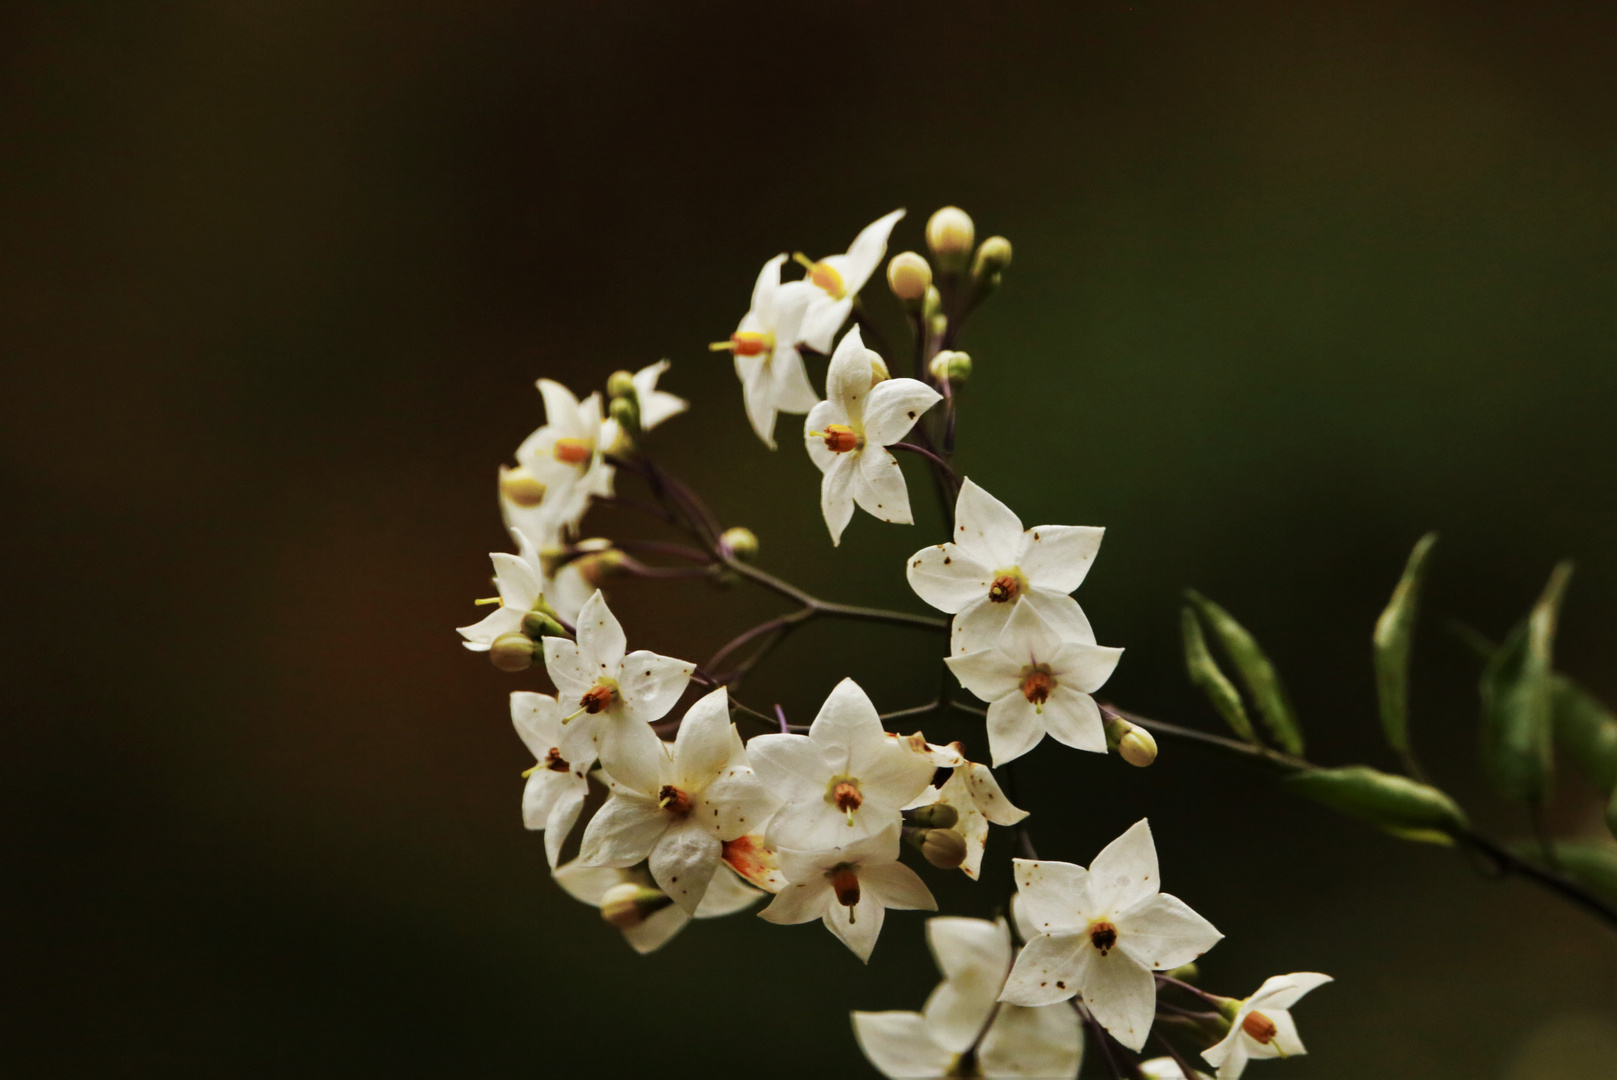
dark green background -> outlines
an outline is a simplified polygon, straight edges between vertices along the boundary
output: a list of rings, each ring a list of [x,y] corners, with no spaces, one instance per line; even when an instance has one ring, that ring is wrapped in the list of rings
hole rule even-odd
[[[919,526],[890,528],[861,515],[833,551],[817,513],[817,475],[789,434],[773,456],[748,432],[728,363],[703,347],[733,329],[760,263],[779,249],[834,252],[880,212],[906,205],[893,250],[916,246],[930,209],[956,202],[1017,246],[1005,288],[967,330],[978,371],[962,405],[960,465],[1033,523],[1105,524],[1109,537],[1080,597],[1104,641],[1129,649],[1109,692],[1140,712],[1211,727],[1177,661],[1177,591],[1196,584],[1260,634],[1289,681],[1318,761],[1390,763],[1377,735],[1367,635],[1417,535],[1441,530],[1419,649],[1414,729],[1430,768],[1498,836],[1525,826],[1474,781],[1475,664],[1441,627],[1452,616],[1498,635],[1527,608],[1556,558],[1579,559],[1560,642],[1564,668],[1617,699],[1617,580],[1613,19],[1609,5],[1321,4],[801,4],[242,3],[10,5],[0,17],[0,479],[5,487],[4,895],[0,1059],[14,1076],[860,1075],[846,1010],[918,1007],[932,981],[917,916],[894,916],[867,970],[818,926],[779,930],[747,916],[695,927],[646,960],[548,882],[540,840],[519,827],[522,748],[508,727],[505,693],[543,680],[501,676],[455,643],[502,539],[491,489],[495,467],[540,420],[536,375],[590,389],[615,368],[674,358],[667,385],[695,402],[657,451],[764,541],[763,564],[830,597],[920,609],[900,574],[902,557],[940,535],[924,484],[912,482]],[[1262,776],[1174,744],[1148,772],[1046,743],[1026,762],[1022,791],[1042,853],[1081,862],[1143,813],[1153,818],[1168,884],[1229,935],[1205,963],[1210,985],[1240,995],[1278,971],[1321,969],[1339,977],[1301,1007],[1309,1059],[1255,1068],[1285,1077],[1597,1077],[1617,1052],[1617,937],[1524,884],[1486,882],[1451,852],[1400,844],[1277,793]],[[757,670],[747,694],[806,719],[837,678],[851,673],[888,709],[923,701],[933,688],[932,642],[906,632],[818,624]],[[612,593],[634,643],[695,659],[779,606],[768,596],[631,582]],[[1596,829],[1595,802],[1573,781],[1553,813],[1567,834]],[[954,910],[989,911],[998,881],[939,889]]]

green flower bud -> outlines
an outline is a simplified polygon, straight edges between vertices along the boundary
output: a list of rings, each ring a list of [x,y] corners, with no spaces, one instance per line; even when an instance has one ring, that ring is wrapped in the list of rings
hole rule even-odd
[[[904,817],[909,824],[920,827],[946,829],[953,827],[958,822],[958,813],[955,808],[945,803],[940,802],[904,811]]]
[[[998,277],[1011,263],[1012,255],[1012,247],[1009,241],[1001,236],[994,236],[984,240],[977,250],[972,271],[974,278],[980,282]]]
[[[528,508],[538,506],[544,499],[546,492],[546,486],[535,478],[526,467],[507,468],[502,465],[499,476],[499,489],[502,496],[518,506]]]
[[[648,917],[673,904],[673,900],[655,888],[626,882],[608,888],[601,896],[600,910],[602,919],[621,930],[629,930],[642,926]]]
[[[605,582],[619,575],[624,557],[622,551],[612,549],[584,556],[576,560],[580,573],[588,584],[599,589]]]
[[[890,259],[887,272],[888,283],[895,296],[907,305],[912,305],[924,299],[932,281],[931,267],[924,257],[914,252],[904,252]]]
[[[568,637],[566,631],[552,615],[540,610],[532,610],[525,615],[523,621],[523,633],[530,638],[536,640],[545,636]]]
[[[606,384],[608,397],[613,399],[624,398],[633,398],[637,396],[632,374],[626,370],[618,370],[611,375]]]
[[[518,672],[526,670],[533,665],[536,650],[534,641],[522,633],[512,632],[500,636],[492,643],[489,653],[490,661],[497,669],[508,672]]]
[[[926,832],[921,847],[922,856],[932,865],[944,869],[953,869],[959,867],[965,860],[967,852],[966,841],[962,835],[952,829],[934,828]]]
[[[1195,985],[1200,975],[1197,963],[1191,962],[1166,972],[1168,977],[1184,982]]]
[[[947,316],[941,311],[927,318],[927,330],[932,337],[941,339],[946,332],[948,323]]]
[[[640,414],[638,400],[634,395],[612,398],[609,408],[609,413],[612,419],[616,420],[625,433],[638,431],[640,426]]]
[[[870,352],[873,381],[873,385],[891,378],[890,372],[885,362],[873,352]]]
[[[922,307],[922,319],[930,320],[941,312],[942,303],[941,294],[936,286],[929,286],[926,291]]]
[[[1129,764],[1138,767],[1146,767],[1153,763],[1157,755],[1157,743],[1149,731],[1119,716],[1105,715],[1104,726],[1109,750],[1116,752]]]
[[[974,224],[968,214],[959,208],[950,206],[942,208],[933,214],[926,227],[926,239],[929,248],[943,270],[952,274],[964,269],[974,244]]]
[[[969,379],[972,371],[972,362],[969,355],[959,351],[946,350],[937,354],[928,366],[932,377],[939,382],[948,381],[955,384],[963,383]]]
[[[757,537],[751,530],[744,527],[733,527],[724,531],[719,538],[721,547],[739,561],[749,563],[755,560],[758,554],[760,545]]]

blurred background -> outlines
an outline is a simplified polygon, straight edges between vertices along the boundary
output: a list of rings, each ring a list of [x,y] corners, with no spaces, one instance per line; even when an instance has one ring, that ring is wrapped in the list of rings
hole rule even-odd
[[[1558,642],[1562,668],[1617,700],[1617,546],[1613,14],[1606,4],[885,4],[241,3],[13,4],[0,13],[0,442],[5,590],[3,1057],[13,1076],[865,1075],[846,1011],[918,1007],[934,981],[917,915],[894,915],[867,970],[818,926],[778,929],[748,916],[695,925],[648,959],[555,887],[517,808],[527,756],[510,728],[505,695],[544,678],[503,675],[457,644],[504,540],[493,493],[496,467],[543,418],[533,379],[548,375],[587,393],[616,369],[672,358],[664,385],[694,403],[655,440],[656,454],[762,539],[761,564],[827,597],[922,611],[899,568],[942,529],[918,470],[910,529],[858,517],[834,550],[816,508],[818,476],[790,432],[773,455],[748,431],[729,361],[704,349],[734,329],[760,264],[778,251],[837,252],[880,213],[907,206],[890,250],[919,249],[925,216],[952,202],[1016,245],[1004,287],[966,328],[977,371],[962,400],[959,465],[1029,523],[1105,524],[1108,539],[1079,597],[1103,641],[1129,650],[1108,694],[1145,715],[1217,729],[1181,671],[1177,597],[1192,584],[1233,610],[1265,643],[1290,686],[1317,761],[1392,766],[1376,722],[1368,635],[1418,535],[1440,531],[1416,652],[1415,739],[1431,770],[1493,835],[1520,838],[1527,823],[1476,780],[1476,662],[1444,627],[1458,618],[1497,638],[1526,611],[1559,557],[1579,561]],[[1617,935],[1527,884],[1485,880],[1455,853],[1397,842],[1280,793],[1262,773],[1168,742],[1149,771],[1046,743],[1025,762],[1020,794],[1042,854],[1082,863],[1142,814],[1154,822],[1167,884],[1228,934],[1203,965],[1210,987],[1241,996],[1275,972],[1322,969],[1339,980],[1301,1006],[1310,1058],[1257,1068],[1291,1077],[1603,1077],[1617,1056]],[[889,710],[926,701],[936,686],[936,641],[905,631],[815,623],[754,671],[746,695],[806,721],[838,677],[852,674]],[[782,606],[770,595],[683,582],[620,582],[610,592],[635,644],[695,660]],[[1007,837],[995,834],[985,883],[929,874],[946,908],[986,915],[1004,894]],[[1562,834],[1595,834],[1597,802],[1569,775],[1552,813]],[[898,309],[878,277],[869,306],[899,336]],[[982,737],[960,716],[927,725],[934,739]],[[587,532],[640,527],[604,513]]]

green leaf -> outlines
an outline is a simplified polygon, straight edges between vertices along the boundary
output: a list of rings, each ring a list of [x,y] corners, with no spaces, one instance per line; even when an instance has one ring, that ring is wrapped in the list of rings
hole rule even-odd
[[[1299,756],[1303,755],[1303,739],[1294,713],[1275,669],[1250,633],[1220,606],[1191,589],[1186,595],[1233,663],[1266,726],[1274,738],[1287,753]]]
[[[1426,559],[1437,538],[1436,533],[1428,533],[1418,541],[1408,559],[1406,567],[1389,603],[1377,621],[1373,637],[1376,674],[1382,724],[1389,744],[1401,755],[1408,754],[1408,678],[1411,647]]]
[[[1505,797],[1532,804],[1541,803],[1549,793],[1553,776],[1552,705],[1553,644],[1559,609],[1571,571],[1570,562],[1558,565],[1525,623],[1518,625],[1484,670],[1480,687],[1483,703],[1482,768],[1492,786]]]
[[[1605,795],[1617,790],[1617,716],[1580,686],[1564,676],[1554,674],[1551,681],[1552,712],[1554,740],[1585,776]]]
[[[1339,811],[1365,820],[1387,832],[1404,839],[1447,844],[1452,843],[1452,835],[1469,827],[1465,814],[1447,794],[1431,786],[1400,776],[1384,773],[1366,766],[1308,770],[1286,778],[1284,784],[1298,793]]]
[[[1563,841],[1553,844],[1553,854],[1560,869],[1568,876],[1609,900],[1617,902],[1617,845],[1607,841]],[[1510,845],[1514,854],[1543,863],[1543,850],[1536,842]]]
[[[1188,606],[1182,609],[1182,629],[1187,669],[1191,682],[1203,691],[1213,706],[1239,738],[1254,745],[1261,745],[1237,690],[1224,675],[1209,651],[1198,619],[1194,610]]]

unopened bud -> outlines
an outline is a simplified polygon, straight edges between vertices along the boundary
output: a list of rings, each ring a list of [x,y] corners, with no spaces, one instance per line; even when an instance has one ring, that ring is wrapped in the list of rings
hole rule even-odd
[[[960,833],[952,829],[935,828],[927,831],[922,843],[921,851],[926,860],[934,866],[944,869],[958,868],[965,860],[967,852],[966,841]]]
[[[972,370],[972,362],[969,355],[961,351],[946,350],[937,354],[930,363],[929,368],[932,377],[940,383],[946,381],[957,384],[968,380]]]
[[[983,241],[977,250],[972,270],[973,276],[979,282],[995,278],[1010,265],[1012,258],[1012,247],[1009,241],[1001,236],[993,236]]]
[[[957,823],[959,815],[955,808],[946,803],[939,802],[902,812],[906,822],[912,825],[927,828],[949,829]]]
[[[1155,761],[1158,751],[1156,741],[1148,730],[1136,726],[1133,730],[1123,736],[1119,743],[1118,751],[1121,758],[1130,765],[1137,767],[1147,767]]]
[[[943,270],[953,273],[964,269],[974,244],[974,225],[969,215],[958,207],[943,207],[933,214],[926,227],[926,238],[928,246]]]
[[[929,321],[941,312],[942,305],[941,294],[936,286],[929,286],[926,291],[922,307],[922,318]]]
[[[576,562],[581,576],[592,587],[599,588],[607,581],[619,575],[622,567],[624,556],[620,550],[612,549],[579,558]]]
[[[872,381],[873,385],[891,378],[889,370],[884,360],[873,352],[871,353]]]
[[[889,261],[887,274],[889,286],[896,297],[908,305],[914,304],[924,299],[932,281],[932,273],[930,265],[924,257],[914,252],[903,252]]]
[[[617,421],[623,432],[627,433],[640,430],[640,413],[638,401],[634,395],[612,398],[609,410],[610,417]]]
[[[534,662],[535,642],[523,633],[511,632],[502,635],[494,640],[488,652],[491,662],[497,669],[508,672],[519,672],[529,669]]]
[[[935,339],[942,339],[947,331],[948,321],[947,316],[940,311],[927,318],[927,331]]]
[[[523,633],[528,637],[535,640],[545,636],[564,637],[568,636],[565,630],[557,620],[545,611],[533,610],[523,616]]]
[[[642,885],[626,882],[608,888],[601,896],[600,909],[602,920],[622,930],[631,930],[643,925],[647,918],[672,904],[672,899],[656,889]]]
[[[618,370],[609,377],[606,385],[608,397],[613,399],[622,398],[633,398],[637,396],[632,374],[626,370]]]
[[[530,470],[523,466],[508,468],[502,466],[499,475],[499,489],[502,496],[518,506],[528,508],[538,506],[544,499],[546,492],[546,486],[534,477]]]
[[[749,528],[737,526],[727,529],[720,535],[720,547],[738,560],[750,563],[756,559],[760,545],[757,537]]]

